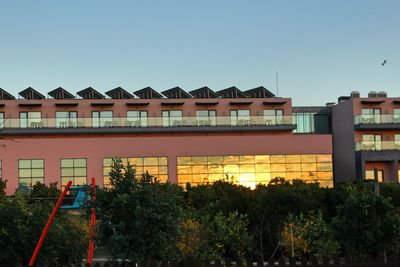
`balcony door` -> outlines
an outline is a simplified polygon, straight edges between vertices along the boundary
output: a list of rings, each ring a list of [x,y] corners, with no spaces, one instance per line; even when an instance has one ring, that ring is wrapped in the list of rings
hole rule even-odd
[[[20,128],[39,128],[43,127],[43,125],[41,119],[41,112],[20,112]]]
[[[363,150],[382,150],[382,135],[377,134],[375,135],[371,134],[367,134],[362,136],[362,146]]]
[[[230,112],[231,122],[231,126],[240,126],[249,125],[250,123],[250,110],[231,110]]]
[[[59,128],[73,127],[77,127],[77,112],[75,111],[68,111],[64,112],[56,112],[56,127]]]
[[[196,113],[196,117],[197,125],[200,126],[215,126],[216,124],[216,110],[197,110]]]
[[[113,125],[113,112],[111,111],[93,111],[92,114],[92,127],[112,127]]]
[[[367,109],[363,109],[361,110],[362,118],[362,122],[365,123],[381,123],[381,109],[379,108],[369,108]]]
[[[395,123],[400,123],[400,108],[395,108],[393,111],[393,118]]]
[[[395,148],[396,150],[400,150],[400,134],[395,134]]]
[[[279,125],[283,124],[283,119],[284,111],[281,109],[274,109],[270,110],[264,110],[264,116],[265,124],[268,125]]]
[[[165,111],[166,110],[162,111],[162,121],[163,127],[178,126],[182,126],[183,124],[182,110],[171,110]]]
[[[139,127],[147,127],[147,120],[148,114],[147,116],[147,111],[127,111],[127,113],[126,126]]]

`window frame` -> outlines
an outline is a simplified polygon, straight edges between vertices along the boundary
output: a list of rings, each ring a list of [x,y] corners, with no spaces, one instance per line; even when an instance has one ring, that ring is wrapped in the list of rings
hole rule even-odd
[[[162,126],[165,127],[170,127],[183,126],[183,110],[163,110],[161,111],[162,117]],[[171,116],[171,112],[180,112],[180,116]],[[165,116],[165,114],[168,114],[168,116]]]

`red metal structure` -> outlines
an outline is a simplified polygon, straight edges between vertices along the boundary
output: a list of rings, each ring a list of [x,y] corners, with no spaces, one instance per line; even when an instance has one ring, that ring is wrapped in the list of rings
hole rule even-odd
[[[56,205],[53,210],[46,225],[36,246],[32,256],[29,263],[29,267],[33,267],[38,254],[41,247],[44,241],[53,221],[55,216],[65,197],[65,196],[69,189],[73,181],[69,181],[63,191],[56,204]]]
[[[95,207],[93,203],[92,205],[93,205],[91,209],[91,223],[90,236],[90,240],[88,254],[88,262],[89,266],[92,266],[92,262],[94,246],[94,235],[96,219]],[[94,201],[96,200],[96,185],[95,178],[92,178],[92,197],[91,195],[92,201]]]

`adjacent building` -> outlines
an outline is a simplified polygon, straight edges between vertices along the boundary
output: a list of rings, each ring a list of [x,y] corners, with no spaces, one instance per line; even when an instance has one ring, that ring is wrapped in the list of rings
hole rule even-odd
[[[331,107],[292,107],[291,98],[277,97],[265,88],[261,87],[243,91],[233,87],[215,92],[206,86],[189,92],[177,87],[159,93],[149,87],[131,93],[119,87],[102,94],[90,86],[74,95],[62,88],[58,88],[44,95],[32,88],[28,88],[19,93],[19,100],[0,88],[0,177],[7,182],[7,193],[13,193],[16,189],[25,190],[37,182],[56,183],[63,187],[71,179],[75,185],[86,183],[90,177],[96,177],[99,185],[108,186],[108,175],[113,158],[121,158],[125,164],[131,163],[139,174],[147,171],[161,180],[184,185],[188,183],[196,184],[207,183],[223,179],[251,187],[259,183],[268,183],[272,178],[301,179],[308,181],[317,181],[323,186],[333,186],[333,175],[331,122],[332,118]]]

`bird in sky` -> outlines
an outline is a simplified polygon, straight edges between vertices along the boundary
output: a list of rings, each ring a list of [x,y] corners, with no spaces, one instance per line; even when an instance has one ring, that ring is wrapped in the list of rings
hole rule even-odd
[[[382,64],[383,67],[386,63],[387,65],[387,60],[385,59]]]

